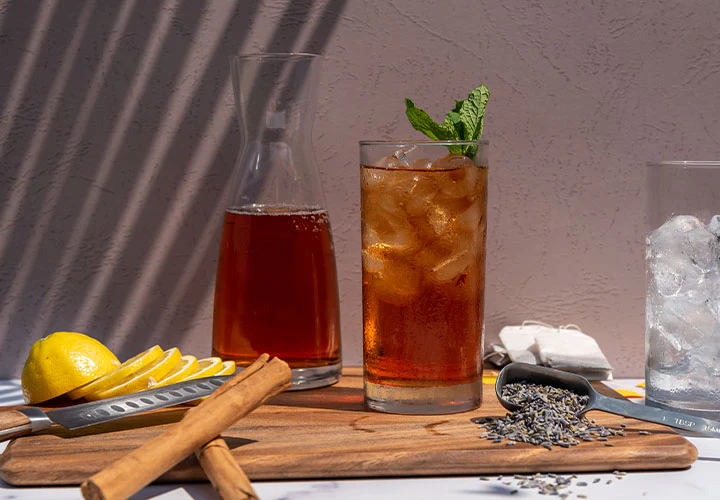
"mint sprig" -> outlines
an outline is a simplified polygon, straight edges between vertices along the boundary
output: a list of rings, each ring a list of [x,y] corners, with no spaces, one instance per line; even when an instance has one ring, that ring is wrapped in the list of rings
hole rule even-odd
[[[458,140],[475,141],[481,137],[483,128],[485,110],[489,99],[489,91],[483,84],[471,91],[467,99],[457,101],[454,109],[447,113],[442,124],[435,122],[424,110],[417,108],[410,99],[405,99],[407,117],[413,127],[433,140]],[[477,152],[477,145],[467,145],[465,146],[447,146],[451,153],[463,155],[473,158]]]

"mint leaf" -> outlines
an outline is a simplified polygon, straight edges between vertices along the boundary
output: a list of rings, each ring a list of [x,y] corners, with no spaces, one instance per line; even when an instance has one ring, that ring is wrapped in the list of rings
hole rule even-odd
[[[489,91],[483,84],[469,93],[468,99],[456,100],[454,109],[447,113],[442,124],[435,122],[425,111],[416,107],[412,101],[406,98],[406,114],[413,128],[435,140],[458,140],[475,141],[479,139],[482,133],[485,109],[489,99]],[[468,146],[448,146],[449,151],[454,154],[461,154],[473,158],[477,153],[477,145]]]
[[[451,111],[446,115],[444,124],[446,127],[454,129],[458,138],[462,138],[464,135],[464,126],[461,120],[459,113],[455,111]]]
[[[459,114],[454,112],[447,113],[443,126],[447,128],[455,131],[455,137],[460,139],[463,135],[463,123],[460,121]],[[464,154],[464,146],[448,146],[449,151],[453,154],[456,154],[460,155]]]
[[[424,110],[417,108],[411,100],[406,98],[406,114],[412,126],[417,130],[435,140],[455,140],[459,139],[456,130],[452,127],[447,127],[445,124],[441,125],[435,122]]]
[[[464,133],[461,139],[468,140],[475,140],[479,139],[482,133],[485,111],[489,98],[489,90],[483,85],[481,85],[469,93],[468,98],[461,103],[459,107],[459,118],[463,125],[463,129]],[[477,151],[477,146],[466,146],[465,154],[470,157],[474,157]],[[456,101],[456,109],[457,105],[458,101]]]

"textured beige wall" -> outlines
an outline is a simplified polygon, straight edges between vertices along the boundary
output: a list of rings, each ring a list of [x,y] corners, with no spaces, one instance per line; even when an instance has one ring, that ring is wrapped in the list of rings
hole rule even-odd
[[[326,54],[314,131],[315,148],[329,204],[339,266],[345,363],[361,363],[358,139],[419,137],[404,120],[404,96],[438,116],[481,81],[492,91],[484,136],[492,141],[486,313],[488,340],[493,340],[503,325],[528,319],[578,324],[597,337],[620,375],[642,375],[644,323],[643,272],[644,162],[649,159],[718,159],[720,139],[720,3],[713,0],[639,1],[373,1],[261,2],[230,0],[0,1],[0,377],[18,376],[30,342],[54,330],[71,329],[98,336],[125,358],[157,342],[203,356],[210,353],[212,287],[224,191],[240,142],[229,85],[227,58],[231,53],[258,51],[314,51]]]

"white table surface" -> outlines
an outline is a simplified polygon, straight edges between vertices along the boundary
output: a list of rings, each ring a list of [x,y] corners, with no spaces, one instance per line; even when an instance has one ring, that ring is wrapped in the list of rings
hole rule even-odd
[[[489,476],[487,482],[473,476],[445,478],[353,480],[260,482],[252,484],[262,500],[341,499],[345,500],[366,499],[431,499],[457,500],[481,498],[491,500],[542,498],[535,489],[517,489],[516,481],[509,476],[500,479],[496,476]],[[686,435],[699,451],[699,458],[688,470],[661,472],[629,472],[620,481],[613,474],[581,473],[569,489],[573,492],[567,499],[581,498],[623,500],[628,499],[672,499],[677,500],[720,499],[719,483],[720,475],[720,439],[692,437]],[[209,484],[178,484],[147,487],[134,496],[132,500],[161,499],[165,500],[214,499],[220,498]],[[54,488],[14,487],[0,481],[0,500],[75,500],[83,498],[78,487]],[[18,380],[10,381],[0,381],[0,406],[22,404]],[[606,382],[610,387],[629,389],[642,393],[642,389],[636,387],[638,380],[625,379]],[[579,481],[586,482],[588,486],[576,486]],[[0,444],[0,451],[4,450],[6,444]]]

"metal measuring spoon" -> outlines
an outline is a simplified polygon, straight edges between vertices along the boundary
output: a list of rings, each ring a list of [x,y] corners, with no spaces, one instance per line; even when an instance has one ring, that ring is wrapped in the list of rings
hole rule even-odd
[[[710,420],[682,413],[655,408],[635,403],[622,399],[617,399],[602,395],[595,390],[587,379],[579,375],[541,366],[518,362],[514,362],[504,367],[499,374],[495,386],[496,394],[502,406],[511,411],[519,410],[520,406],[505,400],[501,397],[503,388],[508,384],[520,382],[531,383],[569,390],[580,396],[589,396],[588,404],[577,414],[581,415],[592,410],[604,411],[619,415],[687,430],[707,436],[720,437],[720,422]]]

